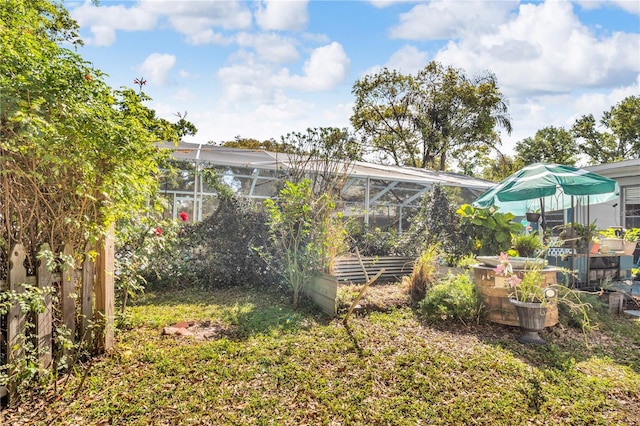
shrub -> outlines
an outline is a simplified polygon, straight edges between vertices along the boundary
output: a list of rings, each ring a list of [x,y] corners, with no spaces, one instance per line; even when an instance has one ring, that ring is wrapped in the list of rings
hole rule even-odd
[[[448,254],[448,263],[454,264],[457,259],[471,251],[469,240],[461,231],[461,218],[456,212],[456,208],[452,200],[454,196],[448,189],[436,184],[431,191],[422,197],[418,213],[410,220],[411,224],[401,239],[399,245],[399,250],[406,255],[418,255],[424,248],[434,244],[439,244],[442,251]]]
[[[410,276],[403,279],[408,280],[412,299],[415,302],[422,300],[425,296],[426,292],[437,282],[438,260],[440,253],[438,245],[433,245],[424,250],[418,259],[416,259],[413,270]]]
[[[476,208],[468,204],[464,204],[456,212],[461,216],[462,230],[468,237],[473,242],[472,251],[477,254],[484,255],[496,255],[502,252],[506,252],[510,249],[513,236],[519,234],[523,228],[522,224],[512,221],[516,217],[510,213],[500,213],[497,208],[493,207],[486,209]]]
[[[277,199],[267,199],[264,203],[269,214],[268,225],[269,245],[266,250],[260,250],[260,256],[282,277],[284,281],[293,292],[293,308],[297,307],[298,302],[305,285],[311,280],[314,274],[326,268],[328,254],[327,235],[330,229],[330,217],[335,205],[329,196],[325,194],[318,196],[313,195],[310,180],[305,179],[298,183],[286,182]]]
[[[397,249],[399,242],[397,232],[392,228],[388,228],[370,227],[358,221],[349,221],[345,226],[347,233],[347,242],[350,252],[354,253],[357,249],[361,256],[387,256],[397,254]]]
[[[458,320],[465,324],[479,319],[481,311],[482,304],[472,279],[468,274],[461,274],[459,275],[450,275],[444,280],[427,291],[425,298],[419,304],[419,311],[421,316],[426,320],[432,322],[451,319]]]
[[[219,204],[215,212],[201,222],[184,228],[181,240],[188,253],[189,276],[200,286],[208,288],[216,288],[240,285],[269,285],[275,283],[275,277],[270,267],[262,260],[257,252],[255,247],[262,247],[268,244],[269,237],[268,214],[264,206],[248,199],[233,195],[229,196],[221,196]]]

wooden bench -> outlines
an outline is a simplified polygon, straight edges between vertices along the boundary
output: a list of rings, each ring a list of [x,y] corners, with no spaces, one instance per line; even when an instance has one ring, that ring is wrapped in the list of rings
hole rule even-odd
[[[412,257],[389,256],[387,257],[360,257],[370,279],[380,271],[384,267],[385,271],[376,282],[385,282],[396,280],[400,280],[402,276],[411,275],[416,258]],[[343,257],[335,258],[332,274],[337,278],[339,283],[365,283],[367,279],[357,256]]]

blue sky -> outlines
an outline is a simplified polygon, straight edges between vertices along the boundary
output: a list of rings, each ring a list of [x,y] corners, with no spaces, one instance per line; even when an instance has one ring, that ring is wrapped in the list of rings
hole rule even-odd
[[[147,104],[161,116],[175,122],[175,114],[187,112],[187,118],[200,129],[197,135],[184,140],[201,143],[233,140],[236,136],[264,140],[313,127],[348,127],[354,99],[351,90],[356,80],[385,66],[412,75],[432,60],[463,69],[469,78],[488,69],[496,75],[500,87],[508,100],[514,133],[502,135],[502,150],[510,154],[516,142],[534,135],[537,129],[550,125],[569,128],[576,118],[591,113],[597,117],[627,96],[640,94],[640,2],[635,0],[526,2],[477,0],[413,1],[390,0],[356,1],[274,0],[252,1],[184,0],[115,1],[101,0],[98,8],[90,2],[66,1],[65,5],[80,25],[85,46],[78,53],[107,75],[108,85],[134,87],[134,79],[142,77],[147,81],[144,91],[153,99]]]

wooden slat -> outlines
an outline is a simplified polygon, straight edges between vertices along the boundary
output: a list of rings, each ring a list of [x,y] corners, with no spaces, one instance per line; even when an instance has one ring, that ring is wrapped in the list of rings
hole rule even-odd
[[[96,306],[96,313],[104,324],[104,329],[98,343],[98,349],[108,351],[112,350],[114,339],[114,242],[113,237],[114,229],[113,224],[99,249],[97,269],[96,271],[97,279],[95,288]]]
[[[74,265],[69,265],[65,263],[63,267],[61,285],[62,322],[70,332],[69,339],[73,342],[75,342],[76,321],[75,302],[75,279],[76,273]],[[73,256],[73,249],[69,244],[65,244],[63,251],[64,256]]]
[[[320,307],[323,312],[333,317],[337,314],[337,305],[336,303],[338,283],[335,277],[327,274],[322,273],[314,277],[309,285],[305,286],[304,292]]]
[[[85,248],[84,259],[82,269],[82,284],[81,321],[80,334],[85,342],[90,345],[92,340],[90,332],[88,328],[90,323],[93,319],[93,295],[95,275],[95,262],[89,254],[92,249],[93,251],[93,246],[88,243]]]
[[[52,298],[51,293],[47,291],[44,298],[44,312],[36,314],[36,319],[37,341],[40,365],[40,367],[46,369],[50,367],[52,362]],[[53,285],[53,274],[48,269],[45,261],[41,260],[37,270],[37,281],[38,287],[42,290]],[[45,243],[41,247],[40,252],[50,251],[49,245]]]
[[[20,359],[24,356],[24,349],[25,315],[21,310],[20,305],[16,302],[10,307],[7,319],[7,361],[10,364]],[[22,244],[16,244],[11,252],[9,260],[9,270],[8,275],[9,289],[18,293],[24,292],[23,284],[26,282],[26,269],[23,264],[26,258],[24,247]],[[9,400],[13,400],[17,398],[17,388],[15,383],[9,383]]]
[[[402,276],[411,274],[415,260],[413,257],[402,257],[386,256],[384,257],[363,257],[362,262],[356,257],[341,257],[335,259],[332,273],[337,277],[338,281],[342,282],[346,281],[354,283],[363,283],[367,281],[367,276],[376,274],[384,269],[385,271],[380,276],[379,281],[392,279],[396,279]],[[362,269],[363,265],[366,269],[366,274]]]

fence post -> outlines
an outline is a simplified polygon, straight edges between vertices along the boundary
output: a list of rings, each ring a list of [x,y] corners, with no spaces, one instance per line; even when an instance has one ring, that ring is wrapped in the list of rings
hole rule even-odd
[[[95,288],[96,294],[96,316],[103,321],[104,327],[103,333],[98,342],[98,348],[108,352],[112,349],[114,340],[114,256],[115,252],[114,241],[114,225],[112,224],[99,247],[97,271],[96,270],[97,280]]]
[[[7,362],[10,364],[23,357],[24,353],[25,315],[22,311],[19,304],[16,302],[10,307],[7,319]],[[27,276],[24,262],[26,258],[25,253],[24,246],[18,243],[14,246],[9,259],[9,271],[8,273],[9,289],[18,293],[24,292],[24,286]],[[9,396],[10,400],[17,400],[17,387],[14,381],[9,383]]]
[[[62,270],[61,290],[62,306],[62,315],[63,325],[70,331],[69,340],[73,343],[75,343],[75,336],[76,328],[75,317],[76,313],[75,306],[75,298],[73,294],[75,290],[75,279],[76,273],[75,268],[75,264],[71,264],[65,263]],[[63,253],[67,259],[71,256],[73,256],[73,249],[69,244],[65,244],[63,251]]]
[[[37,343],[37,347],[39,355],[40,367],[46,369],[51,366],[52,358],[52,298],[51,293],[47,291],[44,297],[44,312],[36,314]],[[48,269],[45,261],[41,258],[37,270],[37,285],[39,289],[43,290],[47,287],[51,286],[53,282],[53,274]],[[41,244],[40,253],[50,251],[50,247],[47,243]]]
[[[82,283],[81,322],[80,334],[89,347],[91,346],[92,338],[91,333],[89,330],[89,324],[93,319],[93,297],[95,274],[95,260],[91,257],[90,253],[93,249],[93,245],[87,243],[85,250],[82,271]]]

